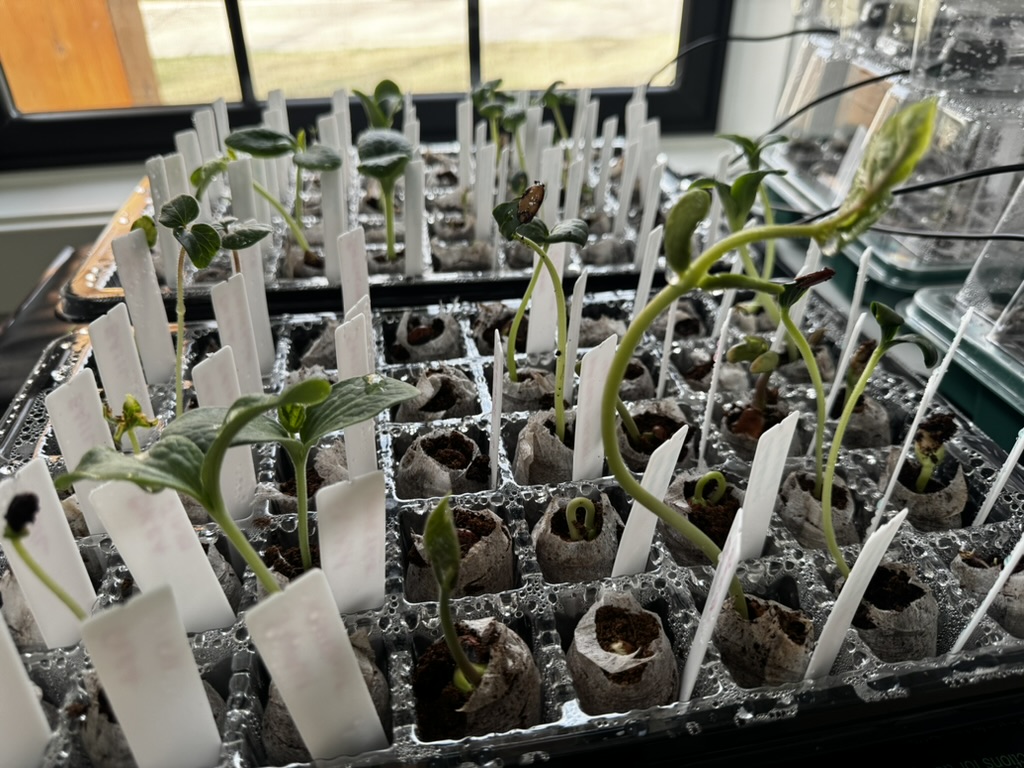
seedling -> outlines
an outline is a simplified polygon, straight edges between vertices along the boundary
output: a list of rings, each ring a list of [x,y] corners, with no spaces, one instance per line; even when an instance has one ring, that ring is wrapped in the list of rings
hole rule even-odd
[[[567,242],[581,246],[585,245],[588,235],[587,223],[581,219],[571,219],[557,224],[549,230],[543,221],[535,217],[537,206],[530,204],[524,207],[521,199],[500,204],[493,211],[493,216],[503,237],[510,241],[518,240],[535,252],[539,259],[511,327],[506,364],[510,379],[516,382],[515,343],[519,325],[537,282],[542,268],[547,269],[555,294],[557,318],[557,341],[554,401],[557,438],[565,443],[565,408],[564,397],[566,372],[567,314],[564,290],[556,269],[546,251],[552,243]]]
[[[521,108],[513,106],[514,100],[512,96],[499,90],[502,81],[498,79],[480,85],[473,89],[472,96],[474,108],[481,117],[488,121],[491,142],[500,148],[503,133],[508,134],[515,145],[520,169],[523,174],[520,178],[525,180],[526,160],[525,151],[519,129],[526,121],[526,112]],[[496,163],[500,162],[500,152],[496,157]]]
[[[303,456],[303,463],[296,466],[296,476],[304,476],[306,448],[324,436],[345,429],[418,394],[418,390],[406,383],[373,374],[341,381],[332,386],[322,378],[302,381],[275,395],[250,395],[239,398],[230,408],[199,407],[173,420],[149,449],[136,457],[108,447],[96,447],[87,452],[73,471],[54,480],[59,491],[82,479],[101,481],[126,480],[151,493],[168,488],[191,497],[205,509],[250,566],[268,593],[279,589],[271,573],[228,512],[220,487],[221,471],[227,450],[232,446],[279,442],[291,456]],[[308,548],[308,523],[300,518],[302,545]],[[264,414],[275,411],[285,414],[287,424],[280,423]]]
[[[724,498],[728,487],[725,476],[719,471],[710,471],[698,478],[692,497],[687,500],[691,507],[715,506]],[[714,489],[709,496],[705,496],[705,490],[710,483],[714,483]]]
[[[272,233],[272,228],[268,225],[251,222],[240,223],[235,217],[226,217],[213,225],[220,235],[222,248],[232,251],[233,264],[236,272],[242,271],[238,252],[255,244]]]
[[[732,426],[734,433],[746,435],[756,439],[767,429],[766,419],[771,391],[770,382],[772,373],[777,369],[780,359],[778,354],[770,349],[770,345],[765,339],[755,336],[746,336],[744,340],[727,350],[726,359],[732,363],[749,362],[749,372],[757,376],[751,399]]]
[[[4,539],[9,542],[31,572],[82,622],[88,618],[86,611],[54,580],[45,571],[25,547],[24,540],[29,534],[28,526],[34,523],[39,509],[39,498],[34,493],[19,493],[12,498],[5,515]]]
[[[141,454],[141,447],[135,430],[139,428],[147,429],[157,427],[159,423],[157,419],[149,419],[143,412],[141,406],[136,398],[129,394],[125,398],[121,413],[115,417],[109,404],[104,403],[104,418],[115,426],[114,437],[114,445],[120,445],[123,438],[127,434],[133,449],[133,454]]]
[[[456,666],[453,682],[457,689],[466,694],[470,694],[481,684],[486,665],[472,663],[462,648],[450,609],[451,593],[457,583],[461,552],[453,515],[449,503],[449,496],[445,496],[428,517],[424,528],[423,541],[439,589],[439,616],[445,641]]]
[[[562,107],[575,107],[575,98],[571,94],[558,90],[560,85],[564,85],[564,81],[559,80],[552,83],[539,97],[537,101],[552,113],[560,138],[564,142],[569,142],[570,136],[562,111]]]
[[[914,439],[914,446],[915,456],[920,466],[920,470],[916,481],[915,490],[919,493],[924,493],[936,469],[944,460],[946,456],[945,443],[955,435],[957,427],[953,417],[949,414],[936,414],[920,424]]]
[[[377,179],[381,186],[383,195],[385,216],[388,260],[392,261],[396,258],[395,239],[395,209],[394,192],[395,184],[401,176],[412,157],[413,147],[403,134],[393,130],[376,128],[367,131],[360,135],[357,144],[359,163],[358,169],[361,174]]]
[[[593,541],[597,536],[599,532],[595,524],[596,510],[594,503],[587,497],[576,497],[567,504],[565,511],[567,525],[571,541]],[[585,509],[585,517],[582,527],[577,521],[577,511],[581,508]]]
[[[367,94],[357,89],[353,90],[360,100],[370,126],[376,129],[392,129],[395,116],[402,109],[403,99],[401,90],[397,84],[389,79],[384,79],[377,84],[372,95]]]

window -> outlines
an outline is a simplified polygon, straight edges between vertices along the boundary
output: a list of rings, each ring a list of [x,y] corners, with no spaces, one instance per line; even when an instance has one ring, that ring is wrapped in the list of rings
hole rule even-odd
[[[731,3],[712,0],[371,0],[87,0],[45,3],[34,0],[0,0],[0,169],[8,169],[139,160],[173,148],[173,132],[189,127],[192,109],[222,96],[228,100],[232,126],[258,123],[263,100],[272,88],[285,91],[293,126],[309,125],[328,108],[328,96],[339,87],[368,89],[387,76],[415,94],[423,140],[449,139],[454,135],[455,102],[477,81],[502,78],[504,88],[542,90],[557,78],[568,88],[589,87],[601,98],[602,115],[620,113],[634,85],[643,82],[690,41],[727,32]],[[725,45],[708,46],[664,73],[649,89],[650,113],[661,118],[663,131],[711,130],[714,126]],[[362,111],[354,109],[353,128],[361,131]]]

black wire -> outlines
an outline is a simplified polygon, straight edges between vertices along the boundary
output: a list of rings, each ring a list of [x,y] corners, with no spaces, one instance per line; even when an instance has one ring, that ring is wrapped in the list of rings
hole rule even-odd
[[[983,233],[961,232],[947,232],[927,230],[915,230],[876,224],[868,228],[872,231],[888,234],[943,240],[986,241],[999,241],[1024,242],[1024,234],[1010,233]]]
[[[725,42],[761,42],[778,40],[801,34],[840,35],[839,30],[825,27],[812,27],[792,30],[787,32],[768,36],[725,35],[711,35],[699,39],[681,49],[678,55],[659,68],[649,79],[646,84],[647,89],[651,87],[653,80],[665,70],[689,54],[708,45]]]

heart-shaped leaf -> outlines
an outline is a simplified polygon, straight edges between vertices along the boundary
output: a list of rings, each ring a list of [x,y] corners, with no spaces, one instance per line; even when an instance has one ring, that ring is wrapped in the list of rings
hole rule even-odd
[[[155,246],[157,239],[157,231],[155,222],[151,216],[144,215],[134,221],[131,226],[132,231],[138,229],[143,231],[146,239],[147,244],[151,249]]]
[[[297,142],[291,135],[266,128],[259,127],[236,130],[225,139],[225,144],[234,150],[246,152],[255,157],[277,157],[300,149]]]
[[[177,229],[173,232],[175,238],[185,250],[194,266],[199,269],[207,268],[217,254],[221,245],[220,235],[212,225],[201,222],[196,224],[190,229]]]
[[[224,158],[216,158],[205,163],[194,171],[189,178],[192,184],[196,189],[196,197],[200,199],[216,176],[227,172],[228,166],[228,161]]]
[[[221,234],[221,246],[230,250],[241,250],[256,244],[272,233],[273,229],[268,225],[260,224],[253,222],[246,222],[245,224],[233,226],[230,230]]]
[[[334,149],[322,144],[317,144],[303,151],[296,152],[292,159],[295,165],[311,170],[326,171],[337,170],[341,165],[341,157]]]
[[[511,107],[506,109],[501,117],[501,126],[504,131],[511,134],[515,133],[521,125],[525,124],[527,116],[524,109],[515,107]]]
[[[175,197],[161,207],[158,218],[160,224],[173,230],[186,227],[199,216],[200,209],[198,202],[192,195],[183,194]]]
[[[358,168],[360,173],[378,179],[383,184],[391,184],[401,175],[412,156],[412,145],[404,135],[396,131],[384,129],[375,129],[364,132],[358,139],[357,146],[360,162]]]
[[[589,234],[589,228],[586,221],[577,218],[565,220],[557,224],[549,230],[545,242],[549,244],[561,242],[568,242],[582,247],[586,245]]]

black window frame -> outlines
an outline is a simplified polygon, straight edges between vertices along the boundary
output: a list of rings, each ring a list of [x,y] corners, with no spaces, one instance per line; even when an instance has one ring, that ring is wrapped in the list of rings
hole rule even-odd
[[[133,162],[173,150],[173,133],[191,127],[191,115],[198,105],[167,106],[55,113],[22,114],[16,110],[6,79],[0,66],[0,171]],[[712,132],[716,126],[726,47],[725,43],[703,47],[676,64],[675,87],[648,89],[649,116],[659,117],[663,133]],[[243,100],[227,105],[231,124],[239,126],[258,123],[263,103],[255,98],[237,0],[224,0]],[[732,12],[732,0],[685,0],[683,7],[680,48],[708,36],[727,36]],[[423,141],[450,140],[454,135],[455,105],[465,94],[427,94],[415,98]],[[312,125],[329,107],[329,99],[288,99],[289,121],[294,126]],[[479,81],[480,40],[478,0],[466,0],[470,37],[471,79]],[[633,90],[611,88],[592,91],[600,100],[600,119],[622,112]],[[352,130],[356,134],[366,126],[361,109],[352,109]]]

